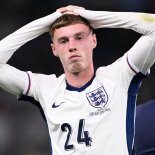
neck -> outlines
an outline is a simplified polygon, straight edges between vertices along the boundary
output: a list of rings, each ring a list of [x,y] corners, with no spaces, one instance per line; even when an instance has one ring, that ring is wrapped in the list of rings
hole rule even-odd
[[[74,74],[76,73],[72,74],[74,73],[70,74],[66,74],[66,79],[69,85],[71,85],[71,86],[79,88],[83,86],[88,82],[91,80],[94,75],[94,70],[92,70],[88,72],[81,72]]]

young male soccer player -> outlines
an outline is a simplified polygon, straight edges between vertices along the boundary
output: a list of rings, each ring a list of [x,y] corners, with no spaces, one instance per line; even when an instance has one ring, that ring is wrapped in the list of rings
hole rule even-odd
[[[39,102],[43,110],[47,122],[53,150],[53,155],[126,155],[131,154],[132,150],[134,134],[134,114],[137,91],[143,78],[149,73],[149,69],[153,65],[155,58],[155,15],[152,14],[125,12],[91,11],[75,6],[67,6],[59,9],[50,15],[34,21],[26,25],[0,41],[0,86],[20,98],[24,96],[30,97]],[[8,65],[6,63],[16,50],[29,41],[44,33],[50,31],[52,39],[51,47],[55,56],[60,58],[65,73],[59,77],[53,74],[49,75],[37,74],[30,72],[24,72]],[[97,44],[96,35],[93,33],[92,28],[121,28],[130,29],[143,35],[130,50],[125,53],[122,57],[110,65],[101,67],[94,71],[93,62],[93,50]]]

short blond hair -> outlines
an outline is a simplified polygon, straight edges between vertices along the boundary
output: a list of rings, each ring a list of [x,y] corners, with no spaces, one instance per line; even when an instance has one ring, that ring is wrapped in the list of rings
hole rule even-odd
[[[57,19],[55,21],[51,26],[50,31],[51,38],[53,38],[55,30],[65,26],[71,25],[75,24],[80,23],[84,24],[90,28],[90,30],[94,30],[93,29],[88,21],[84,18],[83,17],[72,14],[65,14],[63,15]]]

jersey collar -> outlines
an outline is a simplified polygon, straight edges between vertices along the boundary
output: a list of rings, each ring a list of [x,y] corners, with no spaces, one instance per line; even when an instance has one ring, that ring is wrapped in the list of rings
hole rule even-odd
[[[75,87],[71,85],[67,82],[67,79],[66,82],[66,89],[70,91],[74,91],[81,92],[87,88],[89,86],[90,86],[95,77],[95,73],[94,75],[91,79],[91,80],[86,83],[86,84],[79,88],[77,87]]]

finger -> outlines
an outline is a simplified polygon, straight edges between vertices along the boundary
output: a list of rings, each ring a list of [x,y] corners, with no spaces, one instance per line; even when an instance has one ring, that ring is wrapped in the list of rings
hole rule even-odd
[[[66,7],[62,7],[56,10],[57,11],[58,11],[62,13],[68,10],[67,9]]]
[[[67,8],[71,10],[78,9],[83,9],[81,10],[86,9],[84,7],[72,5],[68,5]]]
[[[62,7],[56,10],[57,11],[61,11],[59,12],[64,13],[68,11],[73,12],[74,12],[74,9],[82,9],[82,10],[86,8],[82,7],[71,5],[69,5],[65,7]]]
[[[73,12],[72,13],[72,14],[76,15],[80,15],[79,14],[77,11],[74,10],[85,10],[85,8],[84,7],[74,6],[73,5],[69,5],[68,7],[67,5],[67,9]]]
[[[66,11],[61,14],[76,14],[74,12],[70,11]]]

